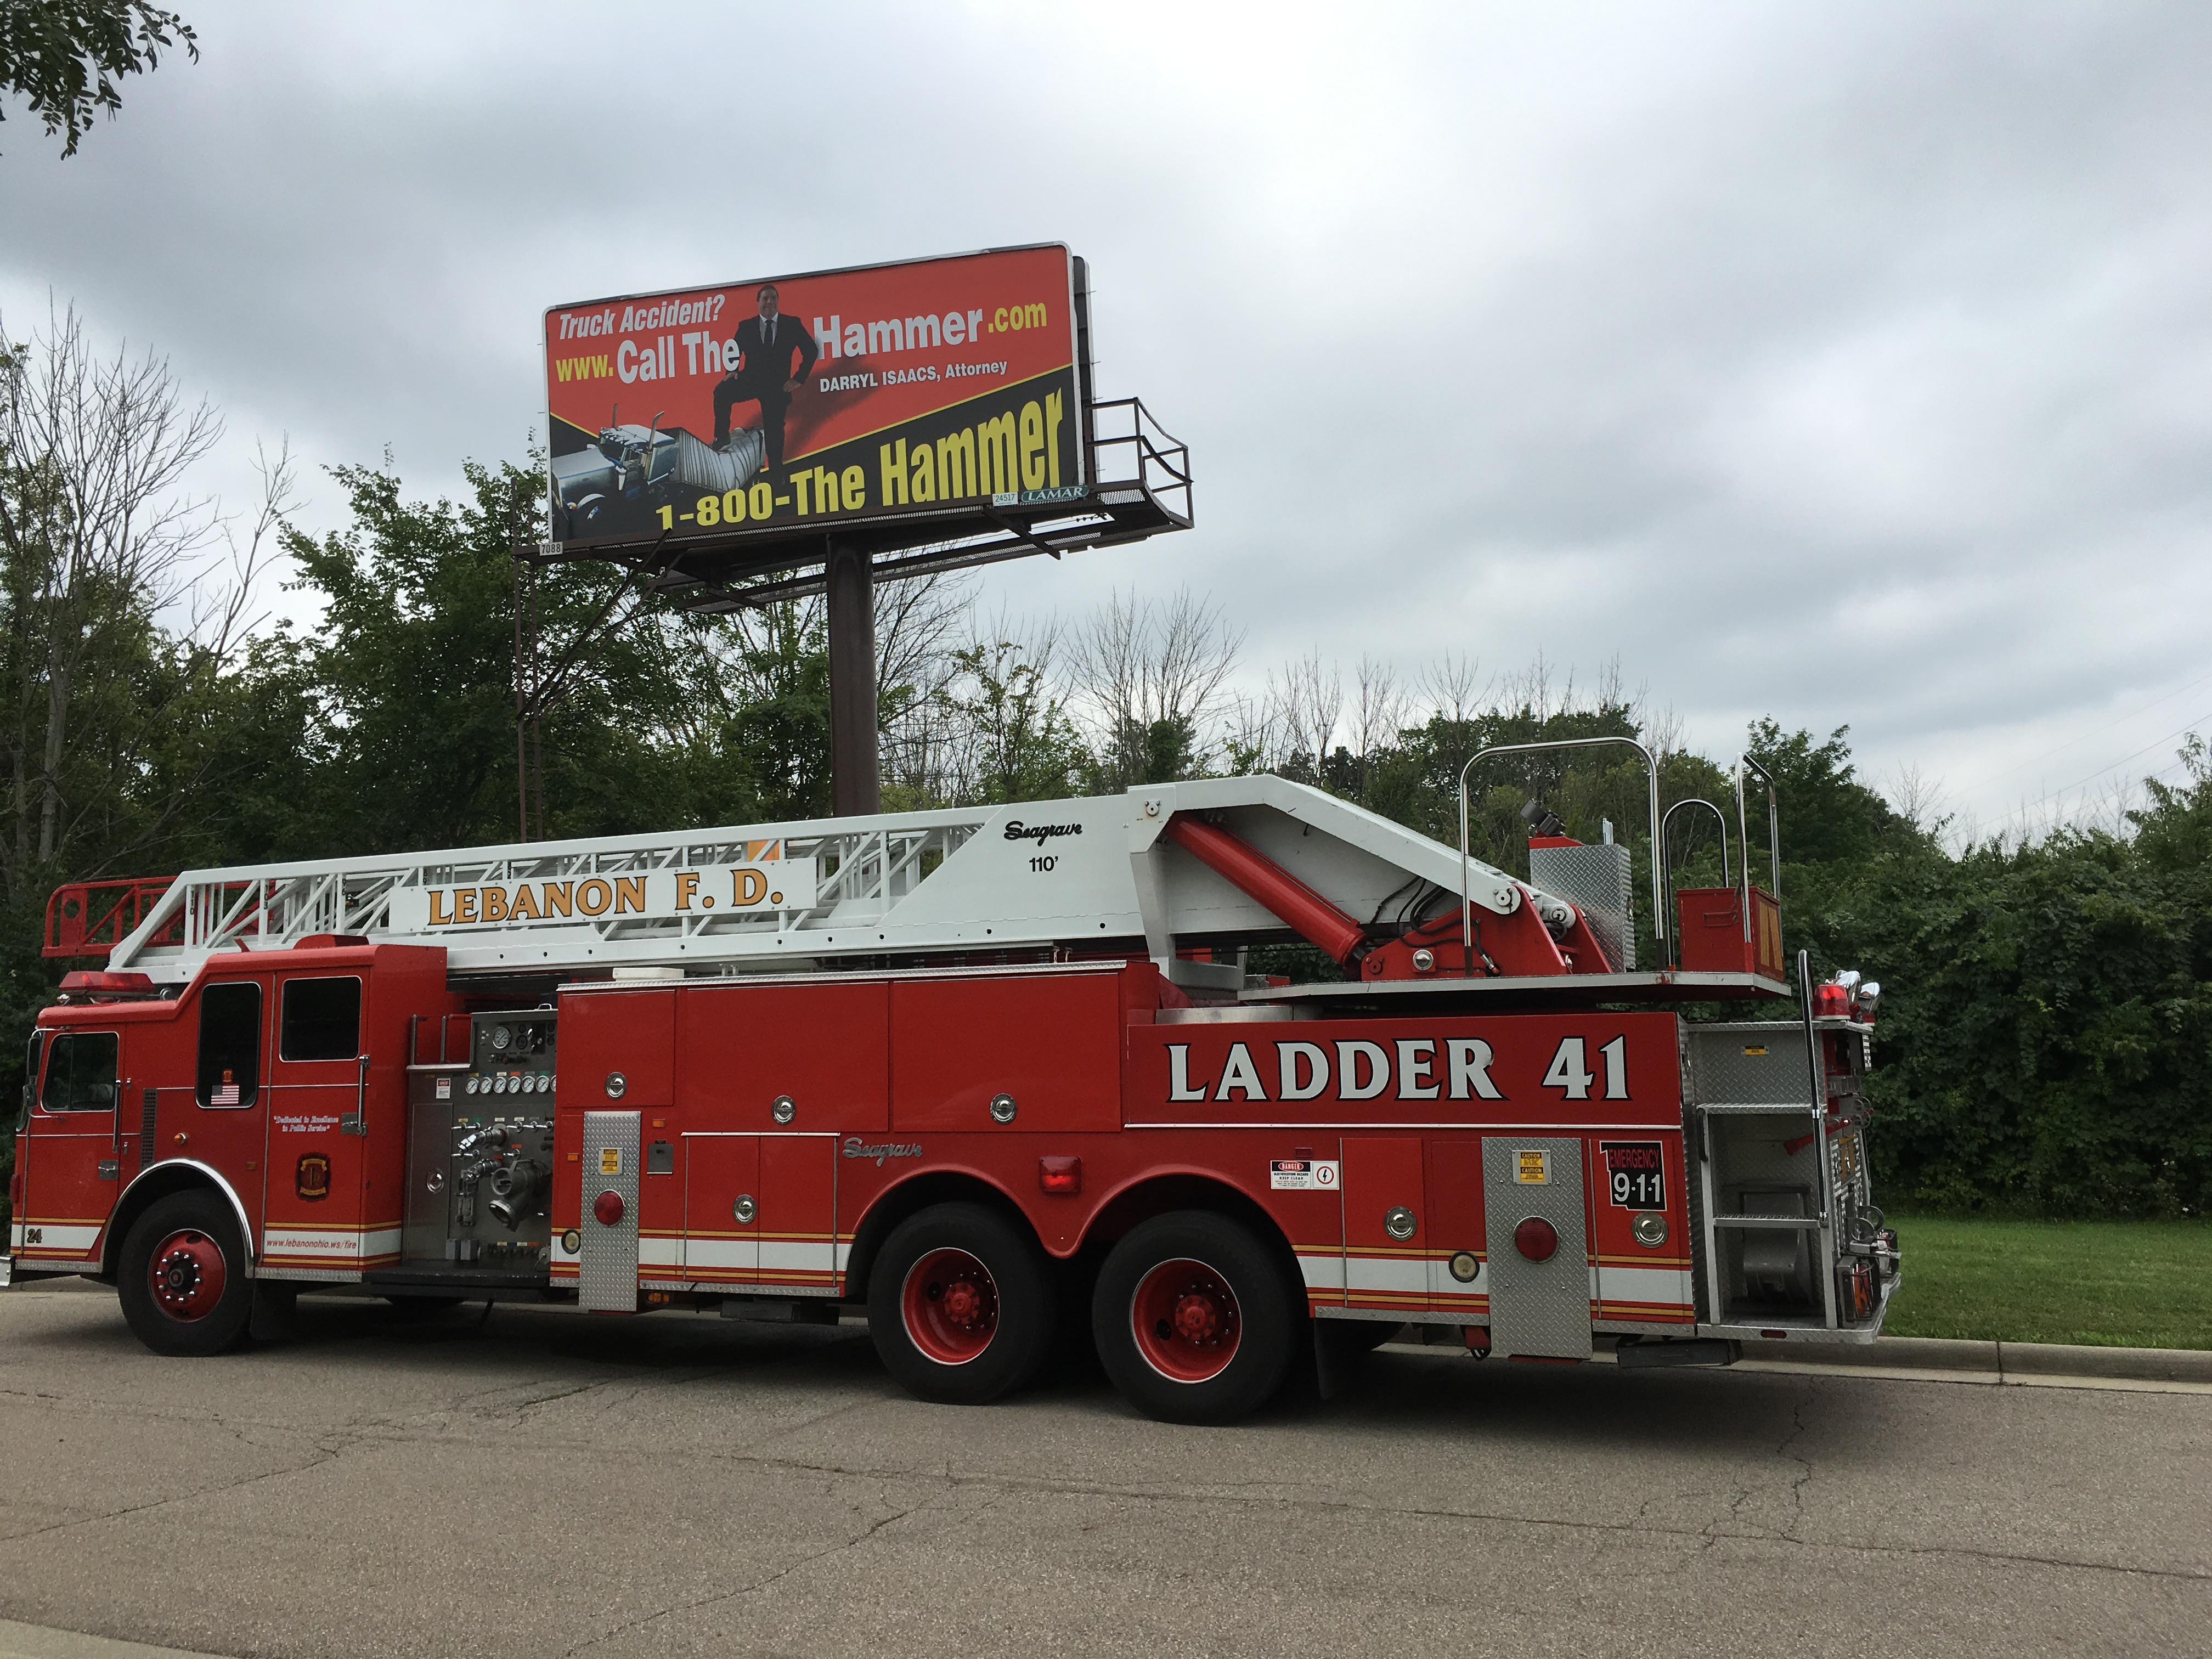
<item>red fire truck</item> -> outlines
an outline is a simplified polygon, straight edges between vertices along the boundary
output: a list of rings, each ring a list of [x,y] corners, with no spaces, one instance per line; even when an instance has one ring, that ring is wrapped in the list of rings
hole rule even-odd
[[[401,1298],[542,1301],[623,1316],[666,1308],[820,1323],[860,1309],[890,1372],[925,1398],[981,1403],[1023,1384],[1071,1331],[1086,1332],[1113,1381],[1139,1409],[1166,1419],[1220,1422],[1252,1410],[1310,1351],[1322,1373],[1408,1324],[1492,1357],[1586,1359],[1602,1338],[1626,1364],[1727,1364],[1744,1337],[1870,1341],[1897,1281],[1897,1250],[1868,1191],[1862,1089],[1877,991],[1850,978],[1790,989],[1775,899],[1744,867],[1746,762],[1737,769],[1735,872],[1717,887],[1668,891],[1666,835],[1651,769],[1650,963],[1639,969],[1628,849],[1538,833],[1524,879],[1429,839],[1328,795],[1268,776],[1149,786],[1117,797],[225,870],[63,889],[49,914],[49,951],[107,961],[71,974],[32,1039],[16,1151],[8,1277],[81,1274],[115,1285],[131,1328],[158,1352],[208,1355],[276,1332],[301,1289]],[[1251,946],[1304,939],[1339,965],[1302,983],[1247,972]],[[1790,1003],[1795,1018],[1685,1018],[1684,1005]]]

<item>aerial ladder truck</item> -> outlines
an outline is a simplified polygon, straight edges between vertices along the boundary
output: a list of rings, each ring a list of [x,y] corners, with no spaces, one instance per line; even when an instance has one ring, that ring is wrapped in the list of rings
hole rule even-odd
[[[1869,1191],[1864,1094],[1876,988],[1784,971],[1776,891],[1750,878],[1745,799],[1764,783],[1770,843],[1779,845],[1773,789],[1751,760],[1737,766],[1733,878],[1722,811],[1722,885],[1674,891],[1649,754],[1650,898],[1639,931],[1630,850],[1535,834],[1525,881],[1469,855],[1466,772],[1456,849],[1316,790],[1268,775],[1144,786],[1115,796],[216,870],[60,889],[49,912],[49,953],[106,959],[69,975],[30,1041],[2,1279],[81,1274],[115,1287],[131,1328],[160,1353],[209,1355],[277,1331],[298,1293],[566,1304],[599,1316],[675,1310],[820,1324],[861,1312],[890,1373],[923,1398],[980,1404],[1023,1385],[1068,1335],[1086,1336],[1123,1395],[1156,1418],[1223,1422],[1255,1409],[1311,1353],[1326,1387],[1349,1356],[1401,1330],[1505,1360],[1725,1364],[1745,1340],[1871,1341],[1897,1282],[1897,1249]],[[1248,972],[1251,947],[1304,940],[1334,965],[1297,979]]]

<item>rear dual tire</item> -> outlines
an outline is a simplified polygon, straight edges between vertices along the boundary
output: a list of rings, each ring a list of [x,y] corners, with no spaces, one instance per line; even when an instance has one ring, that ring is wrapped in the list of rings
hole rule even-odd
[[[869,1277],[868,1316],[871,1336],[887,1370],[909,1393],[941,1404],[983,1404],[1019,1388],[1035,1376],[1052,1351],[1058,1291],[1042,1252],[1026,1230],[992,1210],[972,1203],[945,1203],[919,1212],[893,1229]]]
[[[1124,1397],[1151,1418],[1181,1424],[1220,1425],[1249,1414],[1277,1393],[1291,1365],[1294,1334],[1303,1333],[1307,1322],[1280,1261],[1249,1229],[1224,1216],[1203,1210],[1165,1214],[1140,1224],[1118,1243],[1102,1266],[1092,1309],[1093,1334],[1101,1363]]]
[[[1307,1328],[1301,1296],[1282,1262],[1250,1228],[1217,1212],[1184,1210],[1143,1222],[1115,1244],[1099,1267],[1090,1304],[1090,1329],[1099,1362],[1122,1395],[1148,1417],[1183,1424],[1223,1424],[1250,1413],[1279,1391]],[[1026,1225],[980,1204],[948,1202],[919,1212],[892,1230],[869,1276],[868,1315],[872,1339],[888,1371],[909,1393],[939,1403],[984,1404],[1031,1382],[1053,1352],[1062,1286]]]

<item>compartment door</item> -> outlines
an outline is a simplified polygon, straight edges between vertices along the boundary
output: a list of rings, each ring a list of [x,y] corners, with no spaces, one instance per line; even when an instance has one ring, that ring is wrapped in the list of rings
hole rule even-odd
[[[1482,1141],[1475,1137],[1429,1141],[1427,1174],[1430,1213],[1422,1218],[1423,1231],[1430,1244],[1428,1271],[1431,1310],[1458,1313],[1468,1325],[1487,1323],[1488,1295]]]
[[[1416,1136],[1346,1138],[1341,1141],[1346,1307],[1356,1310],[1423,1311],[1428,1308],[1428,1224],[1423,1172],[1423,1141]]]
[[[835,1252],[836,1137],[830,1134],[772,1134],[760,1138],[759,1212],[757,1218],[758,1283],[795,1295],[835,1296],[837,1291]]]
[[[684,1136],[686,1159],[682,1276],[695,1283],[751,1285],[757,1279],[760,1262],[761,1138],[755,1134],[700,1133]]]
[[[1483,1139],[1486,1260],[1492,1351],[1494,1354],[1583,1358],[1591,1353],[1591,1283],[1582,1141],[1578,1137],[1492,1136]],[[1529,1239],[1516,1242],[1523,1223],[1534,1224]]]

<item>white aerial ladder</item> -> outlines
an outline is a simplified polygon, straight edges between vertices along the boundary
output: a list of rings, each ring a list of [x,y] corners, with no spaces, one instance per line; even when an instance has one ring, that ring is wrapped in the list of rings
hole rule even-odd
[[[1555,939],[1570,936],[1589,910],[1328,793],[1269,775],[1143,787],[1114,796],[188,872],[176,878],[109,957],[108,968],[179,985],[216,951],[283,949],[315,934],[443,947],[457,977],[652,969],[705,972],[787,972],[865,960],[1037,960],[1037,955],[1146,954],[1177,983],[1201,993],[1264,995],[1231,960],[1187,960],[1188,951],[1314,935],[1275,898],[1265,904],[1194,840],[1194,822],[1224,834],[1373,939],[1411,916],[1457,942],[1464,898],[1471,932],[1527,910]],[[1577,978],[1624,966],[1618,947],[1607,964],[1583,959]],[[1626,921],[1626,882],[1621,879],[1615,931]],[[1656,985],[1666,975],[1620,975]]]

